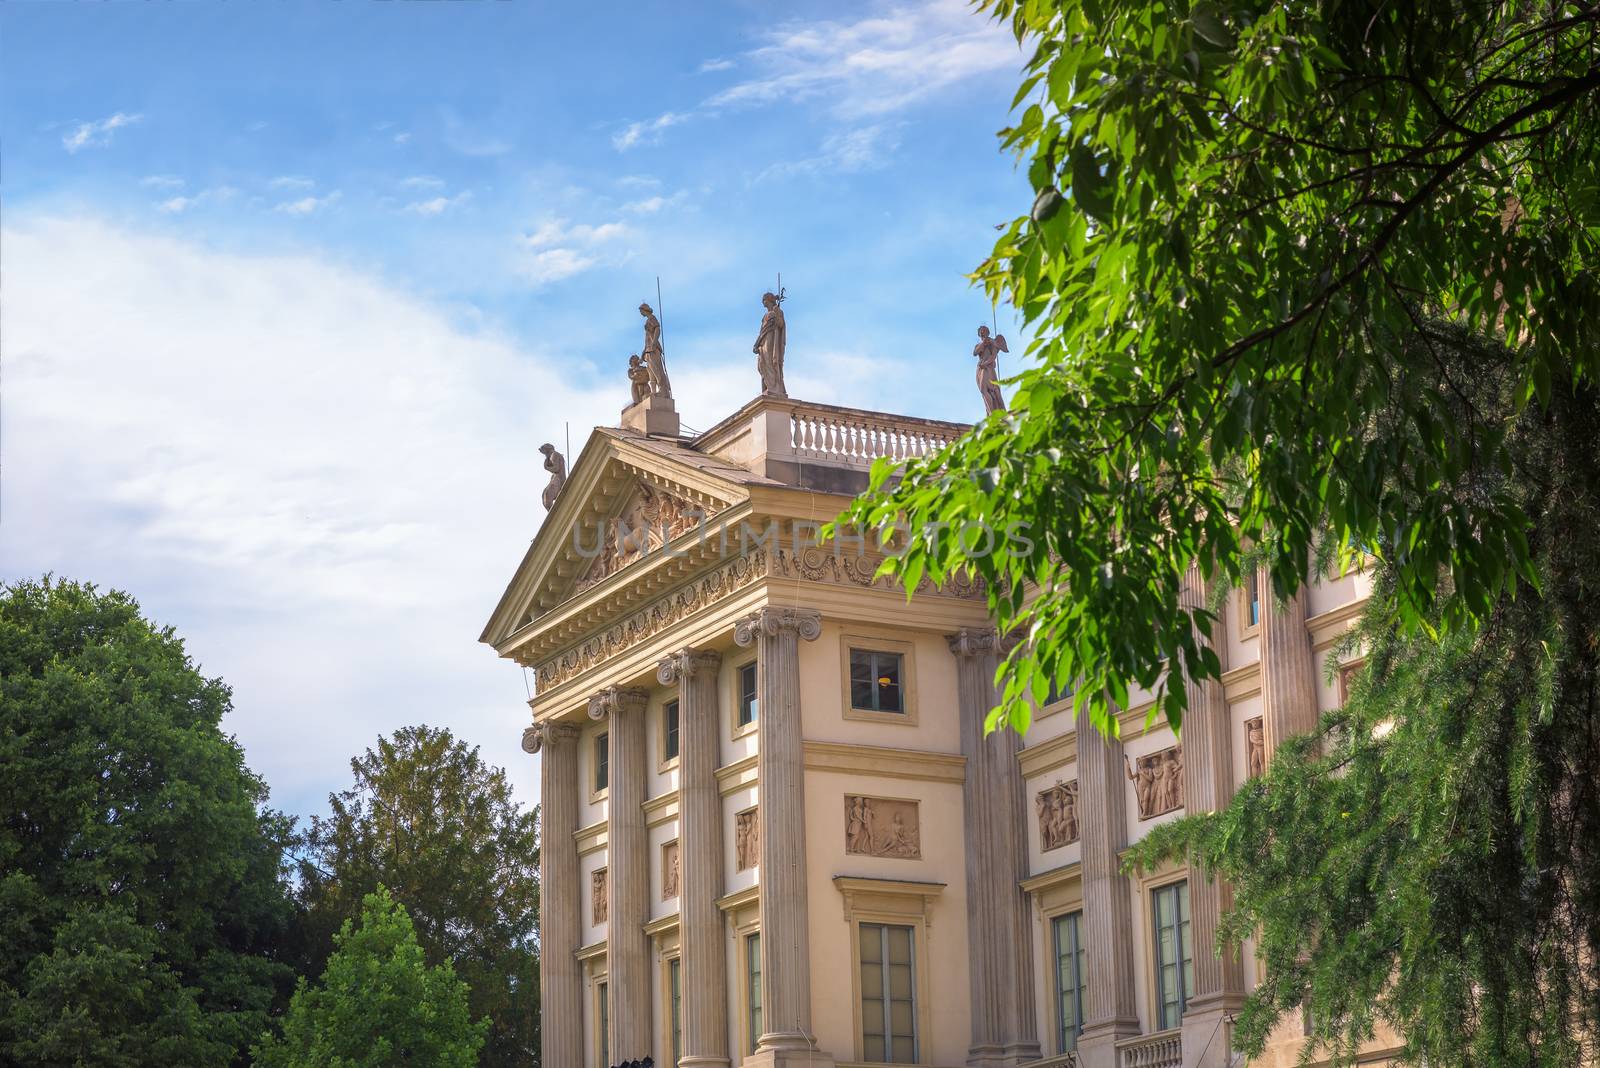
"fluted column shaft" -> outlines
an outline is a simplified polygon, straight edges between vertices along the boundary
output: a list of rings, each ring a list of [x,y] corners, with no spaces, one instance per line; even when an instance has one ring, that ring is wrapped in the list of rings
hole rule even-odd
[[[973,1066],[1013,1066],[1040,1058],[1033,985],[1029,902],[1019,883],[1027,876],[1026,807],[1015,733],[1006,729],[985,737],[985,719],[999,701],[993,681],[1001,651],[994,630],[963,630],[947,639],[957,660],[959,712],[963,752],[967,759],[964,789],[964,822],[968,895],[967,904],[972,1032],[967,1063]]]
[[[759,681],[758,746],[760,844],[759,901],[764,1029],[757,1051],[798,1051],[813,1048],[810,996],[803,745],[800,701],[799,640],[815,640],[820,634],[820,614],[811,610],[765,606],[739,622],[734,635],[739,646],[757,645]]]
[[[1242,963],[1237,946],[1219,957],[1215,944],[1221,919],[1231,904],[1231,889],[1225,881],[1209,879],[1191,869],[1189,885],[1194,981],[1183,1020],[1187,1068],[1227,1066],[1232,1047],[1222,1030],[1226,1025],[1223,1018],[1242,1003],[1244,992]],[[1181,729],[1184,764],[1184,802],[1187,815],[1217,811],[1228,805],[1233,793],[1232,741],[1226,700],[1220,679],[1185,679],[1187,706]],[[1197,566],[1191,568],[1180,596],[1180,607],[1193,611],[1203,610],[1207,594]],[[1221,659],[1225,654],[1194,625],[1191,635],[1199,647],[1211,646]]]
[[[540,998],[543,1016],[541,1032],[541,1064],[580,1064],[583,1056],[583,1002],[581,969],[575,955],[581,944],[579,861],[575,836],[579,819],[578,728],[569,725],[543,724],[526,729],[521,743],[526,752],[542,754],[540,805]]]
[[[723,916],[715,901],[723,894],[723,847],[721,799],[715,775],[721,757],[716,672],[722,658],[716,652],[686,649],[662,661],[657,674],[661,683],[679,685],[679,745],[680,957],[682,972],[682,1052],[678,1068],[724,1068],[728,1067],[727,971],[723,943]]]
[[[613,687],[590,699],[589,716],[607,721],[609,738],[607,932],[608,1038],[611,1060],[619,1062],[651,1056],[650,944],[644,928],[649,920],[649,870],[648,841],[644,813],[646,738],[644,713],[648,698],[647,690]]]
[[[1129,878],[1122,873],[1118,855],[1127,845],[1126,805],[1123,748],[1119,740],[1105,738],[1091,726],[1086,710],[1077,716],[1080,822],[1083,887],[1083,924],[1088,976],[1085,993],[1085,1025],[1077,1046],[1082,1068],[1116,1068],[1116,1040],[1139,1032],[1135,994],[1135,966],[1132,937],[1132,892]]]
[[[1306,623],[1306,590],[1303,586],[1280,606],[1271,594],[1270,571],[1264,567],[1258,572],[1258,586],[1263,603],[1259,626],[1259,649],[1261,669],[1265,751],[1269,758],[1288,737],[1313,732],[1318,720],[1316,677],[1309,632]]]

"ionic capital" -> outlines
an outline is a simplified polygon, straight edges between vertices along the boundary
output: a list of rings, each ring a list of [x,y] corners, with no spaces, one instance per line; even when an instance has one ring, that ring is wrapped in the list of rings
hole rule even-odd
[[[736,623],[734,637],[737,645],[747,647],[753,644],[761,634],[775,635],[792,630],[802,639],[809,641],[818,639],[821,632],[821,614],[817,610],[769,605],[756,610]]]
[[[529,754],[538,754],[547,744],[554,747],[564,742],[575,741],[579,735],[579,730],[575,725],[560,723],[532,724],[523,730],[521,748]]]
[[[672,685],[682,680],[687,681],[700,671],[715,671],[721,662],[721,655],[715,651],[686,648],[660,660],[658,665],[657,678],[662,685]]]
[[[951,652],[958,658],[968,658],[986,655],[1002,655],[1004,651],[1001,641],[995,629],[991,628],[963,628],[953,634],[945,636]]]
[[[590,720],[602,720],[615,713],[642,712],[648,703],[649,692],[641,688],[611,686],[590,697],[587,710]]]

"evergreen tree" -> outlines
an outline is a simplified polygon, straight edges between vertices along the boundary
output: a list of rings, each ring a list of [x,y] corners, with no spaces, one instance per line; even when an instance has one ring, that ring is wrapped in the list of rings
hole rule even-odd
[[[0,1061],[43,1066],[195,1066],[239,1064],[293,977],[277,953],[293,915],[282,867],[291,822],[264,807],[266,787],[246,766],[241,749],[218,728],[231,703],[227,686],[199,674],[172,629],[152,626],[127,595],[47,578],[8,585],[0,594]]]
[[[256,1068],[392,1068],[406,1064],[426,1068],[473,1068],[488,1024],[470,1019],[467,987],[447,963],[429,967],[407,911],[381,887],[362,901],[359,926],[347,920],[334,938],[335,950],[315,986],[301,979],[284,1020],[281,1036],[266,1035],[254,1052]]]
[[[538,967],[535,938],[538,899],[537,811],[519,808],[503,770],[483,763],[477,750],[455,739],[449,731],[420,726],[401,729],[351,761],[354,785],[329,797],[331,815],[313,819],[302,856],[300,892],[309,939],[302,971],[318,975],[334,929],[360,911],[363,898],[382,884],[406,906],[429,964],[449,963],[469,988],[472,1013],[490,1021],[481,1063],[492,1066],[526,1066],[536,1062],[538,1047]]]

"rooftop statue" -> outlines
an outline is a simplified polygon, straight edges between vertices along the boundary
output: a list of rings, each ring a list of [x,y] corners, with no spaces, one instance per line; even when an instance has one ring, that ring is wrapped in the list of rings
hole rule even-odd
[[[660,324],[649,303],[641,303],[639,311],[644,320],[644,343],[642,358],[649,373],[649,392],[653,395],[671,398],[672,393],[665,365]]]
[[[762,301],[766,311],[752,351],[757,357],[757,367],[761,380],[762,394],[787,397],[783,374],[783,364],[786,345],[786,324],[780,304],[785,299],[783,293],[775,294],[769,291],[763,294]]]
[[[986,407],[986,413],[1005,410],[1005,402],[998,383],[997,367],[998,353],[1009,352],[1004,335],[996,334],[991,338],[989,326],[981,325],[977,328],[979,340],[972,353],[977,359],[977,385]]]
[[[633,353],[630,357],[627,373],[631,386],[631,403],[637,404],[645,400],[650,394],[650,372],[639,355]]]
[[[566,481],[566,462],[564,456],[549,443],[542,444],[539,450],[544,456],[544,470],[552,475],[542,494],[542,503],[547,511],[551,510]]]

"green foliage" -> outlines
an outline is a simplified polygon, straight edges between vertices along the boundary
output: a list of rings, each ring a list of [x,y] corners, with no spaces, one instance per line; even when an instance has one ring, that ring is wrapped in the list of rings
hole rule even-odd
[[[0,596],[0,1061],[38,1065],[157,1066],[238,1064],[293,978],[276,953],[292,914],[281,866],[291,824],[263,807],[267,788],[246,768],[240,747],[218,729],[231,704],[227,686],[199,674],[171,629],[156,629],[127,595],[47,579],[6,586]]]
[[[1219,934],[1237,943],[1253,933],[1265,976],[1240,1015],[1235,1042],[1256,1053],[1276,1019],[1307,1005],[1319,1044],[1348,1060],[1381,1023],[1398,1029],[1413,1061],[1450,1065],[1567,1066],[1595,1063],[1600,1025],[1600,797],[1594,785],[1600,758],[1600,482],[1600,394],[1589,388],[1556,393],[1546,412],[1524,414],[1508,437],[1520,460],[1508,485],[1532,520],[1530,547],[1540,580],[1502,593],[1473,632],[1458,628],[1437,640],[1401,632],[1381,609],[1396,595],[1394,566],[1384,566],[1369,613],[1351,642],[1368,653],[1367,667],[1344,708],[1325,717],[1320,732],[1279,749],[1263,778],[1247,784],[1224,812],[1187,818],[1156,830],[1131,850],[1130,865],[1188,854],[1191,864],[1230,880],[1235,903]],[[1481,346],[1469,354],[1493,381],[1495,367]]]
[[[449,963],[429,967],[406,909],[382,887],[362,900],[359,927],[347,919],[334,940],[336,947],[315,987],[301,980],[283,1023],[282,1036],[266,1035],[254,1052],[257,1068],[389,1068],[398,1064],[432,1068],[472,1068],[476,1063],[488,1022],[471,1020],[466,984],[456,977]]]
[[[1591,5],[1442,0],[1395,4],[1371,0],[1037,0],[984,2],[1035,50],[1016,100],[1021,117],[1000,136],[1025,164],[1037,195],[1031,212],[1010,224],[975,278],[1020,310],[1034,337],[1008,413],[993,415],[947,450],[899,468],[880,463],[869,495],[844,517],[865,529],[892,522],[920,532],[887,568],[908,584],[967,568],[985,578],[999,623],[1028,637],[1004,668],[1004,703],[991,723],[1029,724],[1028,696],[1042,697],[1052,681],[1073,685],[1097,728],[1115,730],[1107,711],[1136,685],[1161,688],[1157,709],[1178,726],[1185,692],[1164,682],[1164,670],[1215,677],[1219,665],[1196,644],[1178,593],[1192,562],[1214,583],[1236,584],[1245,546],[1264,548],[1280,596],[1299,585],[1324,530],[1338,554],[1377,553],[1390,565],[1395,594],[1384,607],[1407,634],[1476,626],[1516,582],[1535,584],[1523,515],[1513,494],[1469,485],[1479,472],[1512,470],[1504,417],[1456,403],[1466,384],[1437,358],[1437,318],[1512,343],[1511,397],[1541,410],[1600,370],[1600,12]],[[1020,532],[1013,551],[977,557],[933,524]]]
[[[332,932],[360,911],[364,897],[382,885],[406,905],[429,964],[449,963],[470,988],[471,1012],[490,1021],[481,1063],[496,1066],[531,1065],[538,1051],[538,968],[535,944],[539,854],[536,811],[518,808],[503,770],[484,764],[478,753],[443,730],[421,726],[402,729],[351,761],[354,785],[330,797],[331,815],[311,821],[301,865],[301,895],[310,942],[304,973],[317,975]]]

